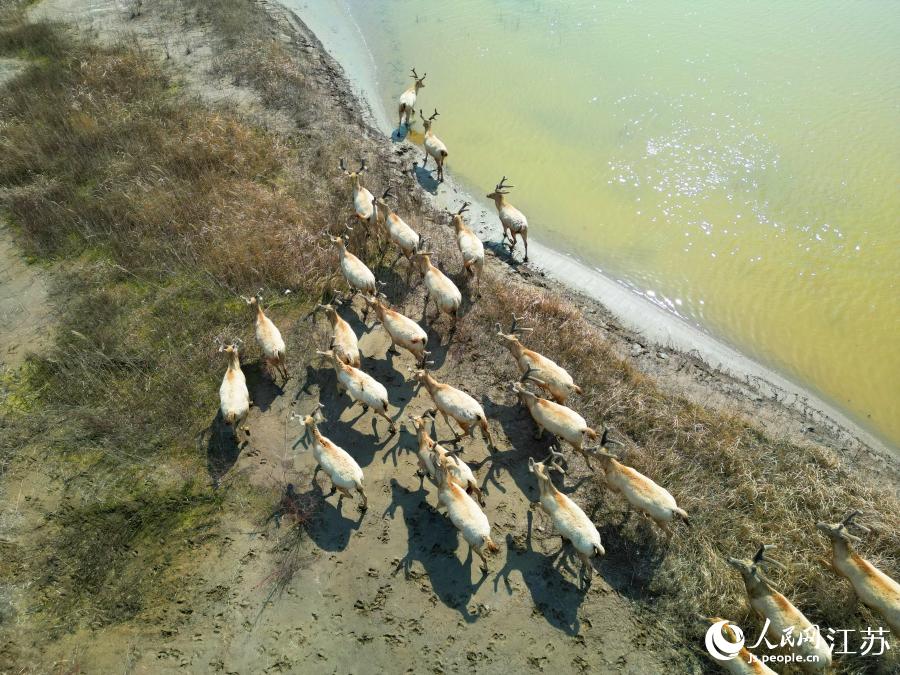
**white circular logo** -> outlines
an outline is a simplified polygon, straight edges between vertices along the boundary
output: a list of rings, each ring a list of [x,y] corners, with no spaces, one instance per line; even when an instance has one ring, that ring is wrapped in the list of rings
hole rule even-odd
[[[735,658],[743,647],[745,640],[742,630],[736,624],[730,624],[726,619],[712,624],[705,635],[705,645],[709,653],[717,660],[730,660]],[[727,638],[723,632],[723,628],[727,624],[734,633],[736,638],[736,642],[732,642]]]

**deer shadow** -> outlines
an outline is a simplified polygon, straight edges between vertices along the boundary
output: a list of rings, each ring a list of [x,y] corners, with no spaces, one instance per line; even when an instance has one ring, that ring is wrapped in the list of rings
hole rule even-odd
[[[403,142],[410,135],[410,130],[408,126],[404,124],[402,124],[392,130],[391,134],[391,138],[392,142],[397,143]]]
[[[211,423],[198,437],[198,444],[201,450],[205,442],[207,461],[207,471],[215,487],[218,487],[221,480],[237,462],[242,448],[249,443],[250,438],[241,432],[243,439],[239,442],[231,425],[225,424],[220,409]]]
[[[418,561],[424,568],[434,593],[448,608],[458,610],[466,623],[474,623],[479,618],[478,614],[470,612],[467,605],[483,584],[487,576],[479,571],[480,579],[472,583],[473,566],[477,567],[470,552],[465,564],[460,564],[455,554],[458,543],[458,532],[447,517],[442,516],[426,502],[428,493],[422,486],[414,492],[400,485],[396,479],[391,479],[392,500],[382,516],[394,519],[397,508],[401,509],[408,536],[408,549],[406,554],[397,564],[393,574],[397,574],[402,571],[406,579],[418,577],[417,573],[412,569],[413,562]]]
[[[440,183],[434,176],[436,169],[429,170],[421,165],[418,161],[414,161],[413,166],[413,173],[418,184],[427,192],[436,196]]]
[[[251,400],[254,406],[261,412],[267,412],[275,400],[285,392],[270,375],[262,361],[251,364],[246,364],[242,366]]]
[[[511,251],[508,244],[508,239],[504,240],[491,240],[483,241],[484,247],[492,252],[500,260],[506,263],[511,267],[515,269],[522,265],[527,264],[522,260],[515,258],[515,251]],[[519,244],[515,250],[521,250],[524,257],[524,248]]]
[[[336,497],[336,502],[332,504],[332,496],[325,494],[317,478],[317,471],[313,471],[310,488],[305,492],[297,493],[297,498],[300,502],[311,500],[319,506],[311,522],[305,525],[305,530],[310,538],[320,549],[330,552],[338,552],[346,549],[353,531],[358,530],[366,513],[360,510],[356,520],[346,517],[343,512],[345,507],[344,503],[346,499],[342,496]],[[359,496],[355,494],[351,503],[359,504]]]
[[[507,534],[506,541],[507,560],[505,565],[494,578],[494,589],[496,593],[501,580],[510,595],[514,592],[509,578],[512,571],[518,570],[531,595],[534,606],[549,624],[571,636],[579,635],[580,627],[578,612],[590,585],[577,586],[561,573],[559,567],[572,571],[564,561],[554,564],[562,555],[567,544],[563,544],[558,552],[550,556],[534,549],[532,543],[532,528],[533,514],[528,511],[528,527],[524,547],[518,547],[512,534]]]

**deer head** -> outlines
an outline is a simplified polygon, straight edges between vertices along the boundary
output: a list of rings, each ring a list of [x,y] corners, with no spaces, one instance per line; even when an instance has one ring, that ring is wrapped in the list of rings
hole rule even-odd
[[[486,194],[487,198],[496,200],[501,198],[505,195],[509,193],[509,189],[513,188],[514,186],[506,184],[507,177],[504,175],[499,183],[495,187],[495,191],[487,195]]]
[[[422,120],[425,131],[429,131],[431,127],[433,122],[439,114],[436,108],[433,114],[429,118],[425,118],[423,113],[421,109],[420,109],[419,113]]]
[[[854,521],[856,517],[862,515],[859,510],[854,510],[847,513],[843,519],[838,523],[826,523],[821,521],[816,524],[817,528],[828,536],[833,542],[842,541],[845,543],[860,542],[862,538],[851,533],[848,529],[853,528],[862,533],[868,534],[872,530]]]

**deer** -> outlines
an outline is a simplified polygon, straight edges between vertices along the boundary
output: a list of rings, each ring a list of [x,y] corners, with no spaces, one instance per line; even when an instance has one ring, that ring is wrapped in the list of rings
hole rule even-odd
[[[241,369],[238,345],[235,341],[226,346],[218,337],[219,353],[225,353],[228,358],[228,365],[219,390],[220,398],[220,409],[223,421],[228,426],[232,428],[236,443],[240,444],[240,433],[243,431],[249,441],[250,429],[246,423],[251,405],[250,398],[245,376]]]
[[[467,210],[470,202],[465,202],[455,214],[451,213],[451,225],[456,232],[457,244],[463,259],[463,267],[469,279],[475,282],[476,296],[480,296],[480,282],[485,262],[485,254],[483,244],[479,238],[466,224],[462,216]]]
[[[784,565],[766,556],[766,552],[774,546],[762,544],[751,560],[728,557],[726,562],[741,574],[751,606],[758,616],[769,621],[767,634],[771,640],[781,643],[781,638],[788,632],[796,635],[803,634],[807,639],[800,640],[795,638],[791,651],[803,657],[802,668],[808,672],[823,672],[831,668],[832,656],[831,646],[823,639],[818,630],[785,596],[778,592],[760,569],[764,566],[769,565],[784,569]]]
[[[565,471],[557,461],[563,455],[555,449],[551,448],[549,457],[542,462],[537,462],[529,456],[529,472],[535,475],[539,490],[539,501],[532,504],[532,508],[537,505],[551,518],[555,531],[561,535],[563,539],[571,542],[583,564],[579,577],[591,578],[593,570],[591,560],[595,556],[606,555],[597,528],[580,507],[571,499],[556,488],[552,482],[550,472],[555,471],[565,476]]]
[[[506,184],[507,177],[503,176],[500,182],[495,187],[494,191],[485,197],[494,200],[503,229],[503,243],[505,243],[508,235],[510,239],[509,248],[512,255],[517,243],[517,236],[522,235],[525,251],[524,262],[528,262],[528,243],[527,238],[528,224],[525,215],[506,200],[506,196],[514,186]]]
[[[569,373],[563,368],[550,359],[532,350],[526,348],[520,341],[518,336],[533,329],[519,326],[520,317],[513,316],[509,333],[503,333],[500,324],[496,324],[497,335],[503,342],[515,360],[522,375],[528,374],[528,379],[539,387],[545,390],[556,403],[564,404],[573,393],[579,395],[583,393],[581,388],[577,386]]]
[[[720,659],[710,656],[711,659],[726,671],[734,675],[778,675],[745,647],[741,646],[737,652],[731,651],[722,654],[726,656],[734,653],[734,658]],[[736,646],[739,640],[728,621],[719,617],[707,617],[700,615],[698,618],[705,623],[712,625],[721,624],[721,633],[724,639]]]
[[[322,351],[316,350],[317,355],[331,360],[337,376],[337,387],[340,394],[346,393],[353,400],[353,404],[361,403],[365,412],[370,406],[375,412],[389,422],[391,435],[396,432],[395,424],[388,414],[388,400],[386,388],[372,377],[359,369],[344,363],[333,350]]]
[[[439,114],[436,108],[430,117],[426,119],[420,108],[420,116],[422,120],[425,131],[424,136],[424,144],[426,153],[424,158],[422,167],[424,169],[427,164],[429,156],[433,157],[437,166],[438,178],[439,183],[444,181],[443,172],[443,165],[448,153],[446,146],[434,133],[431,128],[434,120]]]
[[[375,216],[375,200],[371,192],[361,185],[360,179],[362,175],[367,169],[365,158],[360,160],[360,166],[357,170],[352,172],[347,169],[343,157],[339,163],[339,167],[345,177],[349,178],[352,183],[354,208],[357,219],[366,225],[367,231],[370,224],[374,224]]]
[[[356,256],[348,251],[343,237],[328,235],[331,242],[338,250],[341,271],[351,291],[351,299],[358,292],[374,297],[377,293],[377,283],[373,272]],[[368,304],[366,304],[364,312],[364,321],[368,315]]]
[[[900,585],[854,551],[852,544],[861,541],[860,537],[849,532],[849,528],[854,527],[862,533],[868,533],[872,530],[854,521],[862,512],[854,510],[849,512],[839,523],[817,522],[816,527],[830,539],[832,546],[831,560],[821,559],[824,565],[838,575],[843,577],[849,581],[857,597],[868,607],[882,616],[896,636],[900,638]]]
[[[318,427],[318,423],[325,421],[321,411],[323,405],[319,403],[314,414],[302,417],[294,413],[291,419],[300,419],[305,431],[304,437],[311,433],[313,437],[312,451],[317,463],[316,472],[321,467],[332,481],[332,489],[329,496],[337,492],[341,492],[341,497],[353,498],[352,490],[359,493],[362,501],[359,507],[361,511],[366,511],[368,504],[367,496],[363,487],[363,470],[350,454],[322,434]]]
[[[494,452],[495,447],[484,410],[480,404],[468,394],[445,383],[438,382],[426,369],[412,371],[420,387],[424,385],[437,409],[441,414],[448,427],[453,431],[450,418],[454,419],[462,430],[462,434],[455,434],[454,442],[459,442],[465,435],[473,436],[475,425],[478,425],[491,453]]]
[[[260,304],[262,289],[260,289],[255,296],[248,297],[240,296],[256,314],[255,329],[255,334],[257,342],[262,350],[266,369],[276,374],[281,374],[285,382],[289,377],[285,361],[285,354],[286,350],[284,341],[279,330],[275,325],[265,314]]]
[[[454,478],[451,469],[451,461],[447,455],[437,459],[436,476],[439,502],[446,508],[450,520],[463,536],[470,549],[470,554],[473,550],[482,560],[482,571],[485,575],[489,571],[485,551],[496,553],[500,548],[492,541],[490,533],[490,523],[478,504]]]
[[[431,262],[431,252],[421,251],[412,256],[423,275],[426,287],[426,292],[423,310],[423,316],[427,324],[427,313],[429,301],[433,300],[437,311],[433,320],[437,320],[441,313],[447,314],[453,321],[454,329],[458,316],[458,311],[462,302],[462,294],[453,282]]]
[[[397,345],[412,354],[416,359],[419,367],[423,367],[429,352],[425,350],[428,336],[425,330],[420,327],[418,323],[399,312],[392,309],[385,302],[386,296],[380,294],[373,299],[365,297],[369,307],[374,309],[377,320],[381,323],[391,340],[391,344],[387,352],[393,354],[398,354]]]
[[[432,438],[427,429],[424,416],[415,417],[409,414],[408,418],[416,431],[418,446],[418,473],[423,479],[426,474],[432,481],[436,481],[436,473],[440,458],[448,457],[448,468],[452,475],[453,480],[463,487],[469,495],[474,495],[482,508],[485,504],[482,492],[470,467]],[[434,421],[433,415],[431,418],[433,427]]]
[[[391,195],[391,187],[384,191],[383,195],[376,200],[376,208],[384,211],[384,224],[389,240],[399,248],[400,252],[391,267],[403,256],[409,261],[419,248],[420,242],[420,236],[390,208],[386,200]],[[407,276],[407,283],[412,270],[411,263]]]
[[[517,395],[521,404],[528,409],[537,426],[534,439],[541,439],[545,429],[550,431],[553,435],[566,441],[582,456],[590,469],[592,469],[589,456],[584,447],[586,439],[595,439],[599,436],[596,431],[588,426],[584,418],[573,410],[561,404],[542,398],[531,392],[520,381],[510,385],[511,391]]]
[[[332,327],[332,333],[328,349],[333,350],[339,359],[346,364],[358,369],[361,365],[361,356],[357,337],[349,323],[338,314],[336,308],[333,304],[317,304],[309,316],[311,321],[317,311],[324,312]],[[340,304],[340,300],[335,298],[332,302]]]
[[[415,104],[417,99],[417,95],[420,89],[425,87],[424,81],[427,76],[427,72],[420,78],[417,74],[414,68],[411,71],[411,75],[415,83],[403,92],[399,99],[399,127],[406,126],[408,129],[410,125],[410,116],[415,113]]]
[[[604,479],[607,486],[623,495],[629,504],[647,516],[671,538],[673,532],[670,525],[676,518],[690,526],[689,516],[686,511],[679,507],[671,493],[638,471],[621,463],[608,449],[614,442],[609,439],[609,429],[604,429],[600,443],[600,449],[597,453],[604,473]]]

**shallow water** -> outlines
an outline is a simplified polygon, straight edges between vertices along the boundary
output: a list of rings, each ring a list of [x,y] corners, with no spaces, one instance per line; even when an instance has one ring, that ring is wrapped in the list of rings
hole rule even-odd
[[[510,199],[528,215],[532,237],[570,251],[656,302],[823,395],[895,445],[900,444],[900,302],[898,298],[900,222],[900,4],[893,2],[739,2],[458,0],[454,2],[348,0],[348,4],[372,54],[384,107],[393,116],[398,94],[411,83],[410,66],[428,74],[419,102],[424,109],[441,111],[434,128],[450,149],[448,168],[484,195],[505,173],[515,186]]]

